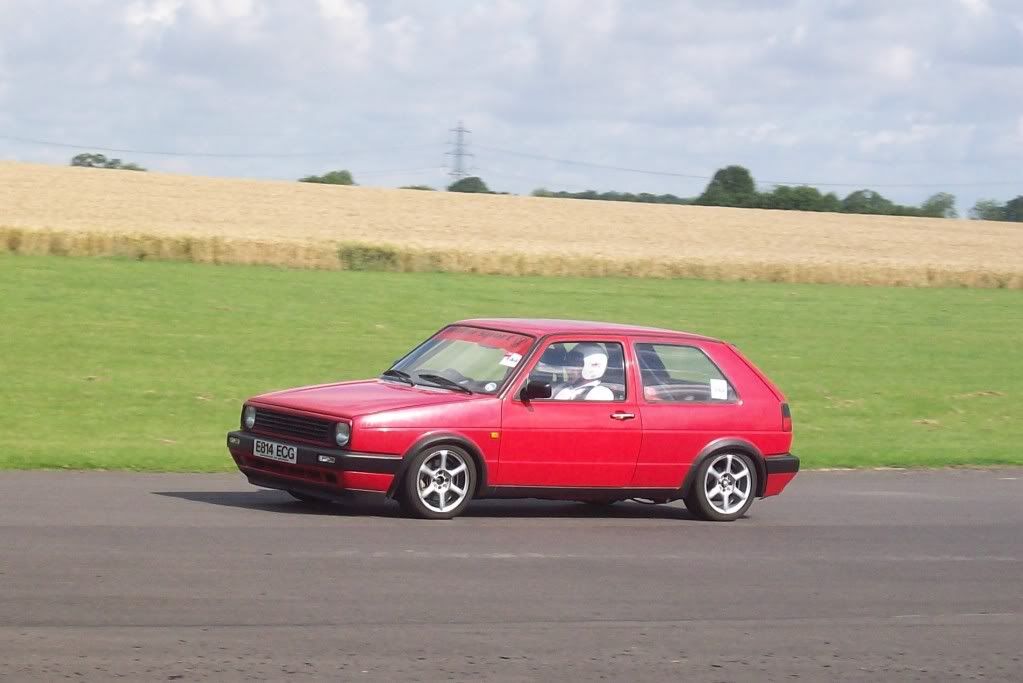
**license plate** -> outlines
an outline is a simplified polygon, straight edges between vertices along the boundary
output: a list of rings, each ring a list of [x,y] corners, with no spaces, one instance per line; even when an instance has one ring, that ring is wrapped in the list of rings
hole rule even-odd
[[[297,457],[297,447],[258,439],[254,439],[253,446],[253,455],[260,457],[277,461],[295,464]]]

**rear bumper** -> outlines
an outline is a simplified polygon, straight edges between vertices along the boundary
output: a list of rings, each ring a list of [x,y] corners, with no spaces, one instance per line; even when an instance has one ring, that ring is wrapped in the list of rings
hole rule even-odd
[[[764,457],[766,470],[768,476],[773,474],[796,473],[799,471],[800,463],[799,458],[791,454],[785,454],[781,455]]]
[[[766,479],[763,496],[765,497],[779,495],[791,481],[799,470],[800,464],[799,458],[791,454],[781,454],[783,455],[768,456],[764,457]]]
[[[303,444],[274,437],[263,437],[240,431],[232,431],[227,434],[227,446],[239,470],[256,486],[293,491],[323,498],[337,498],[347,491],[386,492],[402,462],[402,456],[384,454],[362,453]],[[292,446],[296,449],[295,463],[282,462],[253,455],[253,443],[256,438]]]

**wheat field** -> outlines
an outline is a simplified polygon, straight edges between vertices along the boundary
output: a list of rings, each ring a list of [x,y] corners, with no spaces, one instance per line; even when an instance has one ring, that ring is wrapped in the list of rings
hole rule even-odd
[[[993,222],[645,204],[320,185],[293,182],[227,179],[0,162],[0,251],[183,260],[218,263],[255,263],[307,268],[469,272],[511,274],[660,277],[916,286],[954,286],[1023,288],[1023,225]]]

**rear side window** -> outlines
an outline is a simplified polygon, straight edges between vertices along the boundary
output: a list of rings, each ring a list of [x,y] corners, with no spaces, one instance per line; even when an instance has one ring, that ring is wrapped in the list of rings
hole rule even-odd
[[[637,343],[635,347],[642,380],[644,398],[651,402],[681,402],[726,403],[737,401],[737,396],[731,384],[712,361],[699,348],[681,345]]]

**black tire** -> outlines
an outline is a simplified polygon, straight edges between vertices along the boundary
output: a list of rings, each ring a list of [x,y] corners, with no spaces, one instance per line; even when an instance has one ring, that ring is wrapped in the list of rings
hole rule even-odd
[[[473,497],[477,479],[476,467],[473,458],[463,449],[456,446],[442,444],[428,447],[412,457],[401,484],[399,501],[406,514],[414,517],[437,520],[454,518],[463,512]],[[429,469],[431,465],[439,468],[442,463],[448,463],[446,474],[437,478],[441,471],[437,468],[433,479],[424,469],[424,465]],[[464,493],[457,493],[460,488]],[[438,490],[439,485],[444,490]]]
[[[733,521],[745,515],[756,497],[757,483],[757,470],[751,457],[743,453],[720,452],[704,459],[697,468],[689,489],[683,497],[686,508],[694,515],[707,521]],[[730,475],[727,480],[732,487],[721,487],[721,478],[726,474]],[[715,474],[708,475],[713,466]],[[707,495],[718,490],[714,495]]]

